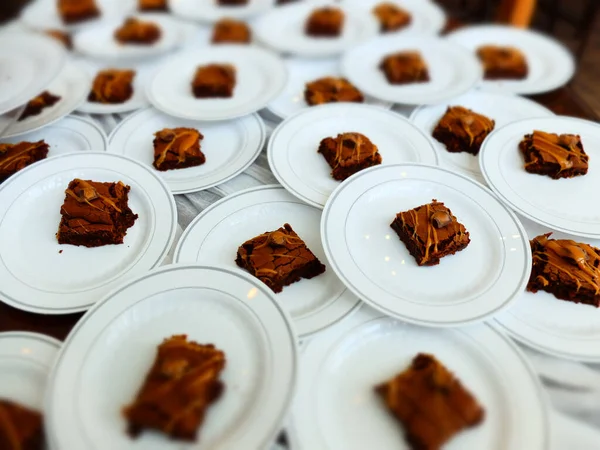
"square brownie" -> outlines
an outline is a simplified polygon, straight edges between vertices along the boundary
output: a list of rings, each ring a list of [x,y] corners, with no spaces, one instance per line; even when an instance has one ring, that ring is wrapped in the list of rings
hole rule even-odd
[[[226,64],[209,64],[197,68],[192,84],[192,92],[196,98],[228,98],[233,96],[233,92],[236,84],[236,70],[232,65]]]
[[[343,12],[340,8],[334,7],[322,7],[314,10],[309,16],[305,24],[305,33],[310,36],[315,37],[338,37],[342,32],[345,17]]]
[[[538,236],[530,241],[533,261],[531,275],[527,286],[527,290],[534,293],[540,290],[553,294],[558,299],[600,307],[600,249],[587,244],[564,239],[549,239],[552,233]]]
[[[57,103],[62,97],[54,95],[47,91],[45,91],[40,94],[28,102],[26,106],[18,120],[18,121],[22,121],[31,116],[37,115],[41,113],[43,109],[50,107]]]
[[[377,146],[371,142],[369,138],[359,133],[353,132],[339,134],[334,138],[329,137],[322,140],[319,147],[318,152],[322,154],[332,169],[331,176],[337,180],[342,181],[359,171],[382,163],[382,158],[378,151]]]
[[[65,244],[89,247],[96,247],[113,244],[122,244],[128,229],[133,226],[139,216],[132,212],[128,205],[128,194],[131,188],[121,182],[97,182],[89,180],[74,179],[69,183],[61,210],[61,219],[56,236],[59,244]]]
[[[43,140],[36,142],[28,142],[24,141],[16,144],[0,144],[0,184],[20,170],[34,163],[46,158],[49,150],[49,145]]]
[[[334,77],[325,77],[313,81],[306,84],[304,92],[304,97],[307,104],[311,106],[328,103],[345,102],[352,102],[361,103],[365,100],[363,94],[352,84],[346,78]]]
[[[138,0],[138,9],[141,11],[158,11],[156,12],[164,11],[169,11],[167,0]]]
[[[268,286],[273,292],[278,293],[282,291],[283,287],[298,281],[303,278],[311,279],[325,272],[326,268],[311,251],[304,242],[295,232],[289,224],[284,224],[284,226],[274,231],[264,233],[245,242],[238,248],[236,262],[239,267],[245,269]]]
[[[413,51],[402,51],[386,56],[381,62],[379,67],[384,73],[387,79],[390,84],[404,84],[429,81],[430,79],[426,63],[419,52]]]
[[[58,0],[57,4],[58,12],[64,23],[69,24],[74,24],[96,18],[100,16],[100,10],[97,5],[95,0]]]
[[[0,449],[7,450],[44,450],[46,447],[45,442],[43,422],[43,416],[38,412],[16,403],[5,399],[0,399]]]
[[[579,135],[564,134],[560,135],[535,130],[532,134],[526,135],[519,145],[520,150],[524,156],[525,162],[525,169],[527,172],[541,175],[546,175],[554,179],[567,178],[587,174],[588,168],[589,157],[585,152]]]
[[[384,33],[389,32],[397,31],[409,25],[412,21],[412,17],[410,13],[393,3],[383,2],[375,6],[373,10],[374,15],[376,16],[380,24],[380,31]]]
[[[434,199],[431,203],[423,205],[408,211],[398,213],[391,226],[414,258],[419,266],[431,266],[439,264],[441,258],[453,254],[466,248],[470,242],[469,232],[464,227],[444,204]]]
[[[212,40],[213,43],[236,43],[245,44],[251,42],[251,31],[247,24],[241,21],[225,18],[217,21],[213,29]]]
[[[73,46],[72,39],[70,34],[64,31],[56,29],[45,30],[45,34],[59,41],[64,45],[67,50],[72,50]]]
[[[155,138],[153,142],[154,148],[154,160],[153,165],[157,170],[162,171],[198,166],[204,164],[206,159],[200,148],[200,142],[203,138],[203,135],[195,129],[182,127],[171,129],[166,128],[155,133]]]
[[[484,78],[489,80],[508,79],[520,80],[526,78],[528,74],[528,65],[525,57],[521,51],[513,47],[504,47],[492,45],[486,45],[478,48],[477,54],[483,65],[484,71]]]
[[[97,103],[110,104],[117,104],[124,103],[132,97],[133,93],[133,80],[136,73],[132,70],[107,69],[99,72],[94,79],[91,92],[88,96],[88,101]]]
[[[199,427],[204,421],[208,408],[221,397],[225,386],[219,378],[226,364],[226,358],[224,352],[218,349],[212,344],[200,344],[187,340],[187,335],[176,335],[164,340],[158,347],[154,362],[146,378],[133,403],[125,408],[123,413],[128,423],[128,433],[135,438],[145,429],[157,430],[172,438],[187,441],[196,441]]]
[[[495,127],[495,121],[488,118],[469,109],[459,106],[447,107],[446,113],[442,117],[433,131],[432,136],[444,145],[448,151],[453,153],[460,152],[466,152],[474,155],[478,154],[483,141]]]
[[[162,33],[160,27],[155,23],[147,21],[143,21],[136,18],[127,18],[121,27],[114,31],[114,37],[119,43],[126,44],[151,45],[158,41],[160,38]]]
[[[414,357],[409,368],[383,384],[376,386],[375,391],[382,398],[391,414],[403,425],[406,440],[413,449],[424,450],[439,449],[461,431],[476,426],[484,420],[485,412],[477,400],[447,368],[432,355],[421,353]]]

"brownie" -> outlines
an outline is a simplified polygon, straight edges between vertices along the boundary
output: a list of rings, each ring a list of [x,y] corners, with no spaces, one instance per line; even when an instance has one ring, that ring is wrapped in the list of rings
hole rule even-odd
[[[43,421],[43,416],[38,412],[16,403],[5,399],[0,399],[0,449],[5,450],[43,450],[46,448],[45,443]]]
[[[307,19],[305,25],[305,33],[310,36],[317,37],[336,37],[340,35],[342,31],[344,23],[344,13],[340,8],[334,7],[323,7],[314,10]]]
[[[136,18],[127,18],[121,27],[114,31],[114,37],[119,43],[126,44],[151,45],[159,40],[162,33],[160,27],[156,24],[152,22],[140,20]]]
[[[433,137],[444,145],[448,151],[453,153],[462,152],[466,152],[474,155],[478,154],[483,141],[495,127],[495,121],[464,107],[458,106],[447,107],[447,110],[438,123],[432,133]]]
[[[282,291],[283,287],[298,281],[303,278],[311,279],[325,272],[326,268],[310,250],[301,238],[297,235],[289,224],[284,224],[284,226],[274,231],[264,233],[245,242],[238,248],[236,262],[238,266],[245,269],[268,286],[273,292],[278,293]]]
[[[76,178],[70,182],[65,192],[65,199],[60,211],[62,216],[56,236],[59,244],[66,244],[89,247],[96,247],[113,244],[122,244],[128,229],[133,226],[139,216],[132,212],[128,205],[128,194],[131,188],[121,182],[98,182]]]
[[[88,96],[88,101],[92,102],[108,104],[117,104],[124,103],[132,97],[133,93],[133,80],[136,73],[132,70],[107,69],[99,72],[94,79],[91,92]]]
[[[49,150],[49,145],[43,140],[36,142],[28,142],[24,141],[16,144],[0,144],[0,184],[8,178],[20,170],[34,163],[46,158]]]
[[[535,130],[532,134],[525,135],[519,146],[525,161],[525,170],[530,173],[542,175],[546,175],[554,179],[567,178],[587,174],[588,168],[589,157],[585,152],[579,135],[563,134],[559,135]]]
[[[558,299],[600,307],[600,249],[587,244],[564,239],[549,239],[552,233],[539,236],[530,241],[533,261],[531,275],[527,286],[527,290],[534,293],[540,290],[553,294]]]
[[[376,16],[380,24],[380,31],[384,33],[389,32],[397,31],[409,25],[412,21],[411,14],[394,3],[382,2],[375,6],[373,10],[374,15]]]
[[[480,424],[484,420],[485,412],[477,400],[447,368],[432,355],[421,353],[414,357],[409,368],[400,373],[390,380],[375,387],[376,393],[381,397],[391,414],[402,424],[406,440],[413,450],[437,450],[462,431]]]
[[[234,66],[227,64],[209,64],[197,68],[192,84],[192,92],[196,98],[225,98],[232,97],[236,82],[236,72]]]
[[[26,106],[18,120],[18,121],[22,121],[31,116],[37,115],[41,113],[44,108],[50,107],[57,103],[62,97],[54,95],[47,91],[45,91],[40,94],[28,102]]]
[[[215,25],[213,30],[212,39],[212,43],[239,43],[243,44],[251,42],[251,31],[247,24],[241,21],[225,18],[218,21]]]
[[[423,205],[408,211],[398,213],[391,225],[419,266],[431,266],[439,264],[441,258],[453,254],[466,248],[470,242],[469,234],[464,227],[444,204],[434,199],[431,203]]]
[[[159,431],[174,439],[189,441],[196,441],[199,427],[204,421],[208,408],[219,399],[224,390],[224,384],[219,378],[226,364],[226,355],[212,344],[199,344],[193,341],[188,341],[186,335],[176,335],[164,340],[158,347],[154,362],[132,404],[124,408],[123,413],[128,423],[128,433],[134,438],[147,429]]]
[[[169,11],[167,0],[138,0],[138,9],[141,11],[158,11],[156,12],[164,11]]]
[[[64,23],[69,24],[74,24],[96,18],[100,16],[100,11],[95,0],[58,0],[57,4],[58,12]]]
[[[301,0],[277,0],[276,4],[278,5],[282,5],[299,1]]]
[[[359,133],[354,132],[340,133],[334,138],[329,137],[324,139],[320,142],[318,152],[322,154],[332,169],[331,176],[337,180],[342,181],[361,170],[370,167],[381,164],[382,158],[378,151],[377,146],[371,142],[369,138]]]
[[[525,57],[521,51],[513,47],[503,47],[492,45],[486,45],[478,48],[477,54],[483,65],[484,71],[484,78],[489,80],[508,79],[520,80],[526,78],[528,74],[528,65]]]
[[[217,0],[218,4],[222,6],[242,6],[247,5],[249,0]]]
[[[364,101],[364,96],[358,89],[345,78],[335,77],[325,77],[313,81],[306,84],[304,92],[304,97],[307,104],[311,106],[327,103],[344,102],[355,102],[360,103]]]
[[[379,67],[384,73],[387,79],[390,84],[403,84],[421,82],[426,82],[430,80],[427,65],[419,52],[415,51],[402,51],[386,56],[381,62]]]
[[[194,128],[182,128],[170,129],[166,128],[155,133],[155,138],[153,142],[154,148],[154,160],[153,165],[157,170],[162,171],[198,166],[204,164],[206,159],[200,148],[200,142],[204,136]]]
[[[66,49],[71,50],[73,49],[73,45],[71,35],[64,31],[56,29],[45,30],[45,34],[59,41],[64,45]]]

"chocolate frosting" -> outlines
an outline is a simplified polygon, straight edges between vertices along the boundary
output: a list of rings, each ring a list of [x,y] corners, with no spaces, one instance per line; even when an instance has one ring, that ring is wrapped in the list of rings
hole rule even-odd
[[[511,68],[517,65],[524,63],[525,58],[522,52],[518,49],[510,46],[506,47],[491,45],[486,45],[481,47],[476,51],[486,70],[490,68],[502,69]]]
[[[30,152],[34,151],[41,147],[45,147],[46,152],[49,146],[42,140],[34,143],[30,142],[21,142],[17,144],[0,144],[0,171],[16,171],[20,170],[26,166],[31,162]]]
[[[335,140],[337,145],[336,149],[335,164],[331,166],[334,169],[339,166],[346,166],[356,164],[370,157],[375,156],[378,152],[378,148],[365,136],[359,133],[353,132],[348,132],[346,133],[338,134]]]
[[[165,146],[159,145],[155,147],[155,159],[154,166],[159,167],[165,160],[169,152],[176,155],[179,163],[184,162],[188,154],[192,154],[198,141],[203,138],[203,135],[193,128],[176,128],[172,129],[164,129],[154,134]]]
[[[554,161],[559,164],[562,170],[573,168],[574,159],[580,158],[584,161],[588,161],[588,156],[582,152],[578,144],[580,143],[579,136],[566,134],[560,135],[535,130],[532,135],[527,135],[526,139],[531,136],[531,145],[539,153],[542,160],[550,161]],[[535,158],[525,164],[525,167],[533,164],[537,164],[540,162]]]
[[[122,102],[126,101],[131,95],[131,84],[135,75],[135,71],[129,70],[108,69],[99,72],[94,81],[89,98],[92,101],[103,103],[114,103],[118,97]]]
[[[476,137],[483,133],[487,133],[494,129],[495,121],[462,106],[454,106],[446,108],[448,109],[437,126],[444,128],[453,133],[459,136],[468,136],[470,146]]]

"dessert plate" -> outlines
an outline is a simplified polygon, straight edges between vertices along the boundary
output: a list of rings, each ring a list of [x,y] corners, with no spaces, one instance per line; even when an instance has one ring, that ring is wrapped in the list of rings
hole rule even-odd
[[[27,167],[0,185],[0,280],[0,296],[3,301],[18,309],[44,314],[63,314],[86,310],[108,292],[124,282],[159,265],[167,254],[174,239],[177,223],[177,214],[174,200],[163,180],[142,164],[118,155],[103,153],[79,152],[50,158]],[[75,178],[99,181],[121,181],[130,186],[129,206],[139,216],[133,227],[129,228],[123,244],[91,248],[57,244],[56,234],[61,217],[60,211],[68,183]]]
[[[440,157],[440,165],[464,175],[474,178],[478,181],[483,182],[483,177],[480,170],[478,157],[465,152],[459,153],[449,153],[444,145],[432,137],[433,131],[449,106],[464,106],[495,121],[495,130],[509,123],[529,118],[553,116],[551,111],[537,103],[519,96],[481,91],[472,91],[463,95],[436,105],[418,107],[411,115],[410,120],[427,134],[431,138]]]
[[[489,190],[473,180],[441,168],[416,164],[399,164],[372,168],[361,172],[338,187],[329,199],[322,216],[321,231],[325,253],[332,268],[346,286],[365,302],[387,314],[407,322],[434,327],[450,327],[487,319],[506,307],[520,296],[528,280],[531,268],[531,253],[529,241],[518,219]],[[390,225],[397,214],[431,202],[434,198],[446,205],[469,232],[471,241],[467,248],[453,255],[444,257],[437,266],[419,266]]]
[[[262,108],[280,93],[285,85],[287,76],[284,62],[275,54],[255,46],[233,45],[220,45],[187,51],[165,61],[151,79],[147,87],[147,94],[150,101],[156,108],[172,116],[194,120],[227,120],[255,112]],[[197,67],[215,63],[233,65],[236,71],[236,83],[232,98],[195,98],[192,92],[191,84]]]
[[[167,115],[153,108],[147,108],[128,117],[115,128],[110,137],[110,152],[124,155],[137,160],[143,163],[162,177],[174,194],[179,194],[203,190],[217,185],[229,180],[245,170],[258,156],[262,150],[266,139],[266,131],[264,123],[258,114],[251,114],[240,118],[222,122],[202,122],[176,118]],[[153,134],[164,128],[175,128],[186,127],[197,129],[204,137],[201,141],[201,150],[206,156],[206,161],[203,165],[191,168],[163,171],[157,171],[152,164],[154,160]]]
[[[248,273],[236,265],[235,261],[238,247],[248,240],[265,232],[276,230],[288,222],[321,262],[327,265],[321,242],[319,226],[321,211],[298,200],[279,186],[272,185],[246,190],[229,196],[205,209],[187,228],[178,243],[174,258],[174,262],[187,263],[201,262],[221,265],[240,272]],[[302,280],[284,288],[282,292],[275,295],[279,303],[285,307],[291,316],[296,329],[301,337],[317,332],[337,323],[354,310],[360,303],[358,299],[346,289],[329,267],[326,272],[310,280]]]
[[[448,35],[446,39],[463,46],[473,53],[482,45],[489,45],[510,46],[518,48],[525,55],[530,72],[524,80],[482,80],[479,85],[485,89],[527,95],[547,92],[563,86],[571,79],[575,72],[575,61],[573,56],[563,44],[553,38],[534,31],[499,25],[476,25],[462,28]]]
[[[418,129],[406,119],[395,113],[379,107],[358,104],[338,103],[309,108],[289,118],[276,128],[269,140],[267,151],[270,168],[277,179],[291,194],[311,205],[322,209],[333,190],[341,183],[331,176],[331,168],[322,155],[317,152],[321,140],[327,137],[335,137],[338,133],[355,132],[364,134],[377,146],[384,165],[406,162],[417,162],[429,164],[437,164],[437,155],[430,140]]]
[[[280,95],[275,98],[267,107],[271,112],[280,118],[284,119],[302,110],[311,107],[306,102],[304,98],[304,92],[306,83],[325,77],[340,77],[339,61],[335,59],[314,59],[290,58],[285,60],[288,73],[288,80],[286,85]],[[385,102],[366,96],[365,103],[390,109],[393,104],[389,102]]]
[[[375,36],[378,31],[378,24],[375,18],[369,14],[365,14],[362,10],[354,5],[341,4],[331,1],[315,1],[294,3],[278,7],[259,17],[254,24],[254,31],[258,39],[268,46],[281,52],[306,57],[328,57],[338,55],[356,45]],[[308,36],[304,31],[305,23],[313,10],[325,6],[331,6],[342,9],[345,19],[340,37],[321,38]]]
[[[380,450],[409,449],[404,439],[401,426],[374,391],[375,386],[388,380],[408,367],[413,357],[422,352],[434,355],[471,391],[485,409],[485,420],[478,426],[461,432],[443,447],[448,450],[465,449],[505,450],[511,448],[546,450],[550,444],[550,433],[547,400],[536,375],[523,354],[511,340],[488,324],[458,329],[428,329],[406,324],[364,307],[346,321],[309,341],[301,352],[298,390],[293,403],[288,431],[293,450],[361,450],[369,448]]]
[[[24,104],[44,90],[60,73],[66,63],[66,52],[63,46],[51,37],[29,33],[9,32],[3,34],[0,38],[0,67],[2,67],[2,81],[0,85],[0,115],[5,113]]]
[[[218,4],[218,0],[206,0],[199,2],[195,0],[178,0],[176,1],[171,1],[169,5],[172,12],[177,15],[188,20],[196,20],[206,22],[215,22],[223,18],[234,18],[238,19],[249,18],[265,12],[275,5],[275,0],[248,0],[247,5],[229,6],[222,6]]]
[[[47,426],[55,447],[63,449],[103,449],[120,450],[136,448],[153,449],[265,449],[278,432],[294,391],[297,369],[297,343],[289,318],[268,288],[248,275],[227,269],[196,265],[188,266],[170,265],[133,280],[113,292],[81,319],[65,343],[52,375],[46,404]],[[186,333],[189,339],[201,343],[212,343],[225,353],[227,362],[221,378],[225,385],[224,394],[209,409],[199,432],[198,442],[184,445],[159,433],[144,432],[134,441],[126,434],[126,424],[121,412],[123,407],[133,400],[154,360],[157,346],[167,337]]]
[[[482,173],[487,183],[500,199],[520,214],[548,228],[574,235],[600,239],[600,205],[596,200],[596,194],[600,189],[600,124],[575,118],[557,116],[524,120],[510,124],[493,132],[482,145],[479,158]],[[560,134],[564,133],[580,135],[584,149],[589,156],[589,169],[587,174],[569,179],[554,180],[550,177],[527,173],[524,168],[524,160],[518,146],[525,135],[533,132],[537,130]]]

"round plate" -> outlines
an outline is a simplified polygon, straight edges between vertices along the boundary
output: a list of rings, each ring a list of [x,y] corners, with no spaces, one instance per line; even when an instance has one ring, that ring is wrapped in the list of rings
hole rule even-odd
[[[304,98],[304,90],[307,83],[323,77],[333,76],[337,77],[341,76],[339,68],[339,62],[334,59],[315,59],[311,60],[297,58],[293,59],[287,59],[285,62],[288,73],[288,82],[280,95],[276,98],[267,106],[270,112],[283,119],[288,117],[302,110],[311,107],[306,102]],[[379,106],[389,109],[393,104],[389,102],[383,102],[367,96],[364,103]]]
[[[494,197],[490,191],[475,181],[441,168],[414,164],[398,164],[367,169],[344,183],[333,193],[324,210],[321,225],[323,244],[330,265],[347,287],[363,300],[385,313],[405,321],[427,326],[454,326],[486,319],[497,313],[519,297],[527,284],[531,268],[531,253],[529,241],[518,219]],[[470,234],[471,241],[467,248],[453,255],[444,257],[438,266],[419,266],[390,226],[397,213],[430,203],[433,198],[445,203]]]
[[[159,265],[170,249],[176,232],[177,214],[174,199],[162,180],[142,164],[118,155],[86,152],[66,154],[39,162],[24,169],[0,185],[0,280],[0,296],[3,301],[18,309],[44,314],[64,314],[86,310],[116,286],[135,276]],[[58,244],[55,234],[61,219],[60,211],[68,184],[74,177],[98,181],[120,181],[132,187],[129,193],[129,206],[139,216],[133,227],[129,228],[123,244],[90,248]]]
[[[486,140],[482,146],[479,159],[482,173],[491,189],[507,204],[513,209],[528,218],[552,229],[570,234],[600,239],[600,205],[596,200],[596,194],[600,189],[600,125],[592,122],[573,118],[559,116],[524,120],[510,124],[493,132]],[[569,179],[554,180],[547,176],[532,174],[525,171],[523,157],[518,147],[524,136],[533,132],[537,130],[560,134],[564,133],[580,135],[583,146],[589,157],[589,170],[587,174]]]
[[[482,114],[495,121],[495,129],[500,128],[509,123],[534,117],[554,116],[550,110],[533,101],[518,96],[480,91],[472,91],[468,93],[437,105],[417,107],[411,115],[410,120],[427,134],[431,138],[440,157],[440,165],[457,172],[473,178],[483,183],[483,177],[480,170],[478,157],[465,152],[459,153],[449,153],[444,145],[432,137],[433,131],[449,106],[461,106],[471,109],[477,113]]]
[[[268,144],[268,158],[271,169],[276,178],[288,191],[308,204],[322,208],[333,191],[340,183],[331,176],[331,168],[322,155],[317,152],[321,140],[327,137],[335,137],[338,133],[357,132],[364,134],[378,147],[384,165],[406,162],[418,162],[437,165],[437,156],[429,139],[418,129],[407,120],[395,113],[378,107],[357,104],[339,103],[310,108],[295,115],[284,122],[273,132]]]
[[[204,210],[187,228],[177,245],[174,261],[183,263],[202,262],[227,266],[234,270],[245,272],[235,264],[235,258],[238,247],[246,241],[267,231],[275,230],[287,223],[289,223],[321,262],[327,263],[322,247],[319,228],[321,211],[301,202],[278,186],[265,186],[243,191],[227,197]],[[310,280],[304,280],[285,287],[282,292],[276,295],[277,301],[286,307],[294,322],[300,336],[305,336],[319,331],[340,321],[359,305],[359,300],[347,290],[330,269],[323,274]]]
[[[126,423],[121,412],[123,407],[133,400],[155,358],[157,346],[166,338],[176,334],[187,334],[189,339],[201,343],[211,343],[225,352],[227,363],[221,377],[226,387],[223,396],[210,407],[200,431],[198,442],[185,445],[186,449],[251,449],[266,448],[278,431],[290,403],[295,384],[297,367],[297,351],[295,337],[288,317],[267,287],[250,276],[226,269],[203,266],[175,266],[171,265],[127,283],[111,294],[80,320],[63,347],[52,375],[46,404],[47,424],[56,448],[73,449],[182,449],[182,444],[158,433],[143,432],[135,442],[126,434]]]
[[[193,0],[178,0],[176,1],[170,0],[170,8],[173,13],[188,20],[195,20],[209,22],[215,22],[223,18],[228,18],[243,19],[258,15],[266,11],[275,5],[275,0],[249,0],[246,5],[232,6],[222,6],[218,5],[217,0],[204,0],[200,2]]]
[[[367,42],[349,51],[343,56],[341,64],[343,74],[360,89],[371,96],[387,101],[410,105],[433,104],[455,97],[468,91],[482,78],[482,68],[477,59],[468,51],[459,45],[439,38],[419,36],[407,36],[402,33],[381,37]],[[398,85],[390,84],[379,66],[382,59],[388,55],[400,51],[418,51],[427,65],[431,81]]]
[[[251,114],[238,119],[222,122],[201,122],[175,118],[164,114],[153,108],[148,108],[131,115],[119,124],[112,133],[110,139],[110,152],[125,155],[143,163],[162,177],[174,194],[193,192],[215,186],[229,180],[245,170],[258,156],[262,150],[266,139],[266,131],[264,123],[258,114]],[[206,162],[200,166],[183,169],[164,171],[156,171],[152,165],[154,158],[153,142],[155,133],[164,128],[174,128],[176,127],[190,127],[199,130],[204,136],[201,142],[201,150],[206,156]]]
[[[364,41],[373,37],[377,34],[379,25],[375,18],[355,6],[337,3],[332,1],[315,1],[294,3],[278,7],[263,15],[255,22],[254,31],[258,39],[268,46],[280,51],[306,57],[324,57],[337,55]],[[331,6],[342,9],[345,17],[342,32],[339,37],[312,37],[307,35],[304,29],[306,21],[314,9],[325,6]]]
[[[240,45],[220,45],[184,52],[166,61],[155,74],[149,84],[147,91],[150,102],[158,109],[172,116],[195,120],[226,120],[255,112],[262,108],[280,93],[286,82],[286,70],[282,60],[275,54],[257,47]],[[198,99],[192,94],[191,85],[197,67],[213,63],[232,64],[236,71],[236,83],[232,98]]]
[[[24,104],[44,90],[59,74],[65,65],[66,57],[66,52],[63,46],[54,39],[44,35],[10,32],[3,34],[0,38],[0,103],[0,114],[3,114],[15,108]]]
[[[534,31],[499,25],[480,25],[476,26],[465,27],[448,35],[447,38],[451,41],[461,45],[475,53],[478,48],[484,45],[512,46],[517,48],[525,55],[529,69],[527,77],[522,80],[482,80],[480,84],[482,88],[487,89],[518,94],[535,94],[551,91],[564,85],[571,79],[575,72],[576,65],[573,56],[563,44],[553,38]]]
[[[408,367],[413,357],[422,352],[432,354],[450,370],[478,400],[485,410],[485,420],[478,426],[461,432],[443,447],[448,450],[465,449],[501,450],[521,448],[531,450],[546,450],[549,445],[549,423],[547,402],[536,375],[523,354],[511,341],[489,325],[483,325],[453,330],[434,330],[412,326],[382,315],[367,308],[363,308],[343,323],[310,341],[302,350],[298,391],[292,408],[291,425],[288,429],[293,450],[332,449],[357,450],[372,448],[379,450],[409,449],[402,435],[402,427],[374,391],[375,386],[387,381]]]

